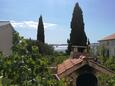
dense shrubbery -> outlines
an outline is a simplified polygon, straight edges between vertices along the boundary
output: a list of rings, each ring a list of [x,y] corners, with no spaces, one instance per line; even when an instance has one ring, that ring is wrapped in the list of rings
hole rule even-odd
[[[40,54],[45,55],[52,55],[54,52],[54,48],[51,46],[47,44],[45,44],[41,42],[37,42],[37,46],[38,44]]]
[[[115,86],[115,75],[113,76],[112,77],[105,74],[100,74],[98,77],[99,81],[101,85],[102,86]],[[115,71],[115,57],[106,57],[100,56],[98,57],[101,64],[102,64],[113,71],[114,73]]]
[[[13,42],[14,46],[13,47],[13,54],[11,56],[7,57],[4,57],[1,53],[0,56],[0,76],[2,76],[2,85],[5,86],[13,85],[24,86],[63,86],[61,81],[57,81],[54,76],[51,72],[49,68],[49,67],[53,62],[51,64],[50,58],[51,57],[47,58],[45,57],[49,57],[47,55],[51,55],[53,50],[52,48],[51,53],[49,52],[50,48],[48,45],[44,45],[43,44],[44,48],[49,48],[47,49],[46,49],[44,54],[48,54],[46,55],[39,54],[39,47],[33,42],[29,40],[23,39],[24,38],[17,36],[20,34],[16,33],[14,35],[15,42]]]
[[[53,48],[52,47],[47,45],[48,44],[41,44],[43,43],[38,44],[37,42],[31,40],[27,40],[22,37],[20,37],[18,33],[15,33],[14,40],[16,40],[12,43],[14,44],[13,49],[13,53],[12,55],[8,57],[4,57],[2,53],[0,53],[0,76],[2,76],[1,81],[2,85],[5,86],[13,85],[22,86],[64,86],[64,85],[63,81],[57,81],[53,75],[52,74],[50,69],[48,68],[51,66],[55,66],[58,64],[63,62],[68,57],[66,54],[62,53],[54,52]],[[99,81],[102,86],[114,86],[115,84],[115,76],[111,77],[107,75],[101,74],[98,77]],[[99,59],[100,63],[104,65],[114,71],[115,71],[115,57],[107,57],[99,56]],[[40,48],[39,47],[43,48],[43,50],[42,52],[38,52],[41,50],[39,50]]]

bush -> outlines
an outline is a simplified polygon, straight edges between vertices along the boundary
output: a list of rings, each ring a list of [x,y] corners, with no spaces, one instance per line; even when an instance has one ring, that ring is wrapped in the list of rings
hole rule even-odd
[[[38,42],[38,44],[39,52],[43,55],[53,55],[54,51],[54,48],[51,46],[47,44],[41,43],[43,42]]]

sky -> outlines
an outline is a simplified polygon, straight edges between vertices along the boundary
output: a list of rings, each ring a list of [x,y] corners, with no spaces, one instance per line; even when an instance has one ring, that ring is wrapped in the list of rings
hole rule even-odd
[[[71,32],[70,24],[74,7],[77,2],[78,2],[83,12],[83,16],[85,25],[85,31],[91,43],[95,43],[96,42],[104,37],[113,33],[115,33],[115,0],[0,0],[0,21],[10,21],[13,26],[15,29],[15,30],[19,32],[21,36],[25,36],[23,37],[28,38],[36,39],[37,30],[38,20],[40,16],[41,15],[42,15],[45,29],[45,39],[46,43],[51,44],[63,44],[67,43],[67,40],[70,36],[70,30]]]

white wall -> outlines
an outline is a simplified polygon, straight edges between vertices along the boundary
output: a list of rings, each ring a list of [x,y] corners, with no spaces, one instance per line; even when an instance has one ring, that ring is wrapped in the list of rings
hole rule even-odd
[[[109,55],[111,56],[115,56],[115,40],[109,40],[105,41],[100,41],[100,45],[104,45],[105,48],[109,50]]]

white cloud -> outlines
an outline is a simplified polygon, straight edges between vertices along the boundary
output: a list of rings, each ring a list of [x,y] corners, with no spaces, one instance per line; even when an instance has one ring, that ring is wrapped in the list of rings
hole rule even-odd
[[[66,27],[56,24],[52,23],[44,23],[45,31],[45,41],[48,43],[52,43],[50,44],[55,43],[66,43],[66,40],[69,36],[68,37],[70,29],[67,30]],[[36,39],[37,32],[36,29],[37,31],[38,22],[34,21],[11,21],[11,23],[15,29],[15,30],[19,32],[21,36],[22,36],[29,39],[29,38]]]
[[[51,23],[44,23],[44,28],[47,28],[57,26],[57,24]]]
[[[39,22],[33,21],[11,21],[11,25],[12,24],[14,28],[22,28],[31,29],[29,28],[33,29],[37,29],[38,23]],[[48,30],[52,30],[54,26],[55,27],[57,26],[57,24],[51,23],[44,23],[44,28]],[[54,28],[54,29],[55,29],[56,28]]]

